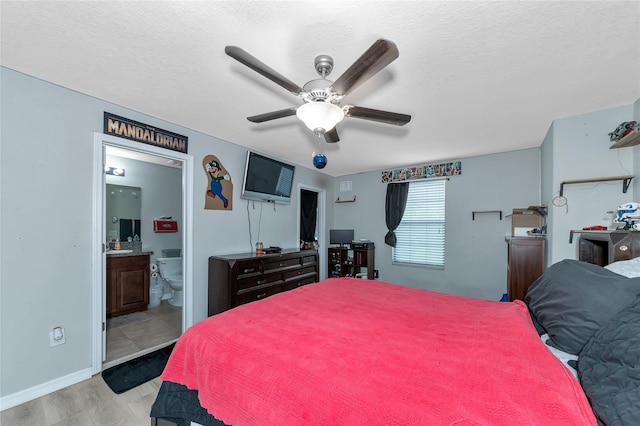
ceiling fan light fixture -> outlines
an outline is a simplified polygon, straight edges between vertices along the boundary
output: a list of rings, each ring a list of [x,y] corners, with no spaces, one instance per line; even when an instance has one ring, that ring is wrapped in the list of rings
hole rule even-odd
[[[344,111],[338,106],[334,104],[326,102],[309,102],[298,107],[296,114],[299,119],[311,130],[319,136],[331,130],[340,122],[344,119]]]

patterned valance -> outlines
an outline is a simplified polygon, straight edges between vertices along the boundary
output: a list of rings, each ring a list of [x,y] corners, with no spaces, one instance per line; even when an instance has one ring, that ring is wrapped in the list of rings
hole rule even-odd
[[[459,175],[461,174],[461,161],[410,167],[385,171],[382,172],[382,183],[386,183],[402,181],[412,180]]]

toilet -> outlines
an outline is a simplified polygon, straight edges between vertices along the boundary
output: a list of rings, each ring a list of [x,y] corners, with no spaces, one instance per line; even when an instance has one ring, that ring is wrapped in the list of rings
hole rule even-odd
[[[182,306],[183,294],[183,266],[183,257],[164,257],[156,259],[160,276],[169,286],[171,289],[172,296],[168,300],[171,305],[176,306]]]

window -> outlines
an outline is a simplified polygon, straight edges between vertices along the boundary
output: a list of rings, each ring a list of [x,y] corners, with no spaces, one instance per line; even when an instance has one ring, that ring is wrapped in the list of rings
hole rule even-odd
[[[395,231],[397,240],[396,247],[392,250],[393,262],[398,263],[444,267],[445,231],[445,179],[432,181],[417,181],[409,183],[408,199],[402,221]]]

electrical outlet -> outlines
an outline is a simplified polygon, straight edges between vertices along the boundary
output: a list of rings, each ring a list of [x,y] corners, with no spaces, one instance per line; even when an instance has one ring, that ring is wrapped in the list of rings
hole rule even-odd
[[[57,326],[59,327],[54,327],[50,332],[50,346],[52,347],[60,345],[66,343],[66,338],[64,328]]]

